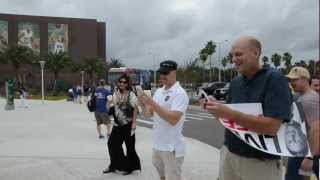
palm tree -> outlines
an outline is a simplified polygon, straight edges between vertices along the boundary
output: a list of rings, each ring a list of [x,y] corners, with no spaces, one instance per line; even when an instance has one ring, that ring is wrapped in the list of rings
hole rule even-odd
[[[316,68],[316,62],[313,60],[309,60],[308,66],[308,70],[309,70],[311,76],[313,77],[314,76],[316,71],[315,72]]]
[[[70,68],[71,70],[72,65],[72,61],[71,59],[66,52],[60,51],[56,52],[49,52],[48,54],[46,63],[45,68],[48,69],[54,73],[54,81],[53,92],[55,93],[57,81],[59,76],[59,73],[63,70],[67,68]]]
[[[320,60],[317,60],[315,63],[315,73],[314,71],[315,75],[315,78],[320,79]]]
[[[193,85],[195,85],[201,81],[201,74],[199,74],[199,71],[201,71],[201,67],[198,66],[198,59],[193,59],[195,60],[190,60],[186,65],[184,73],[182,76],[183,76],[186,82],[192,83],[193,87],[196,87]]]
[[[202,72],[202,77],[205,78],[204,72],[205,70],[204,66],[205,68],[205,63],[207,59],[208,55],[206,51],[206,49],[202,49],[199,53],[200,59],[203,65]]]
[[[101,58],[97,57],[88,57],[90,58],[85,58],[83,61],[81,69],[85,71],[89,76],[91,84],[91,86],[95,86],[95,81],[93,79],[95,74],[96,75],[101,74],[105,69],[106,71],[107,66],[106,65]]]
[[[290,53],[286,52],[285,52],[282,57],[282,61],[284,61],[286,68],[286,72],[285,70],[286,74],[287,74],[291,68],[292,64],[291,65],[292,55]]]
[[[299,62],[300,66],[301,66],[305,68],[307,68],[307,64],[305,60],[302,60]]]
[[[223,72],[223,77],[224,81],[226,81],[225,78],[226,80],[225,73],[225,68],[227,65],[229,61],[228,57],[223,57],[221,61],[221,63],[223,67],[224,71]]]
[[[307,64],[305,60],[300,60],[299,62],[295,62],[294,66],[298,66],[302,67],[307,68]]]
[[[35,63],[38,61],[39,57],[33,50],[27,47],[23,46],[8,46],[1,51],[0,56],[0,62],[3,64],[10,64],[12,67],[15,73],[16,79],[18,82],[18,84],[23,84],[22,79],[20,72],[21,66],[24,65]]]
[[[227,61],[231,66],[233,63],[232,58],[233,58],[231,53],[227,53],[229,54],[226,56],[227,60]],[[231,68],[229,72],[230,72],[230,82],[234,76],[234,70],[235,72],[234,68]]]
[[[276,53],[272,55],[271,58],[271,62],[273,62],[275,67],[276,67],[277,70],[278,68],[281,64],[281,56],[278,54]]]
[[[269,58],[267,56],[263,56],[262,58],[263,66],[266,67],[269,61]]]
[[[121,59],[115,58],[111,58],[110,63],[109,61],[108,66],[111,68],[115,68],[124,67],[125,65],[123,63]]]
[[[212,77],[211,73],[212,74],[211,70],[212,66],[212,62],[211,60],[212,54],[216,52],[215,47],[216,49],[216,43],[215,45],[212,41],[208,41],[205,47],[205,50],[207,54],[209,57],[209,62],[210,60],[209,64],[210,64],[209,66],[210,70],[209,74],[210,82],[212,81]]]

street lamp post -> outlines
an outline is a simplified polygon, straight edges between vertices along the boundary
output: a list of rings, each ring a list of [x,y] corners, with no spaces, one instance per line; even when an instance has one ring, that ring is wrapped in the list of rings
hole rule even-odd
[[[81,82],[82,86],[81,84],[82,92],[81,102],[83,102],[84,98],[83,99],[84,95],[83,97],[84,93],[84,76],[83,78],[85,71],[81,70],[83,71],[79,71],[81,72]]]
[[[229,40],[222,40],[224,41],[216,42],[217,45],[218,43],[218,63],[219,77],[219,82],[221,82],[221,68],[220,70],[221,66],[221,60],[220,53],[221,47],[220,47],[223,42],[227,42]]]
[[[39,61],[41,68],[41,80],[42,94],[42,104],[44,104],[44,69],[45,61]]]
[[[155,58],[155,54],[153,54],[153,62],[154,76],[154,85],[156,85],[156,71]]]
[[[152,53],[154,52],[150,52],[147,54],[152,55],[153,61],[153,66],[152,64],[153,68],[152,66],[153,72],[153,76],[154,86],[156,86],[156,67],[155,60],[155,56],[159,54]]]

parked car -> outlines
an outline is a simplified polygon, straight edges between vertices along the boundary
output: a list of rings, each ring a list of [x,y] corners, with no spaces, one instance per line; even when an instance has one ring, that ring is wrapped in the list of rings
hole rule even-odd
[[[229,94],[229,91],[230,83],[226,83],[224,87],[223,88],[219,88],[214,91],[214,97],[218,100],[226,100]]]
[[[214,93],[216,89],[222,88],[227,84],[224,82],[212,82],[214,83],[209,83],[208,87],[203,88],[203,90],[209,95],[213,95],[214,97]]]

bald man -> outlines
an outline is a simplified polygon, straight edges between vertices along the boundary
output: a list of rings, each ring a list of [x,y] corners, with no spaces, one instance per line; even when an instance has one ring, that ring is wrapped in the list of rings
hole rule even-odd
[[[267,68],[262,68],[259,63],[259,59],[261,54],[261,44],[255,37],[242,37],[235,41],[231,49],[232,59],[236,69],[240,75],[233,79],[230,85],[230,95],[226,103],[262,103],[263,111],[263,116],[256,116],[233,110],[229,108],[220,102],[212,99],[207,102],[201,100],[203,107],[216,117],[221,118],[233,119],[238,124],[250,130],[259,134],[272,135],[276,135],[283,121],[289,121],[292,102],[292,98],[287,80],[282,73],[276,70]],[[219,180],[282,180],[282,171],[280,157],[265,153],[255,149],[241,140],[230,131],[225,129],[225,140],[224,145],[221,150],[220,159],[220,165]]]

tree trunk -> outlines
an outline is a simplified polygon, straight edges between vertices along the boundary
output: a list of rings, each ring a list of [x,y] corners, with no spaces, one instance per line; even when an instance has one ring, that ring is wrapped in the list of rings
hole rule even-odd
[[[211,54],[209,58],[210,63],[208,64],[210,64],[209,67],[210,68],[209,73],[209,81],[212,82],[212,66],[211,62],[212,64],[211,59]]]
[[[56,70],[54,73],[54,83],[53,88],[52,92],[53,90],[53,95],[56,95],[57,94],[56,89],[57,81],[58,77],[58,73]]]
[[[89,73],[90,83],[91,87],[95,87],[95,83],[93,81],[93,74],[91,73]]]
[[[205,62],[203,60],[202,73],[202,82],[206,81],[205,80]]]
[[[20,68],[18,67],[13,67],[15,72],[16,79],[18,87],[19,89],[21,87],[22,83],[22,79],[20,73]]]

